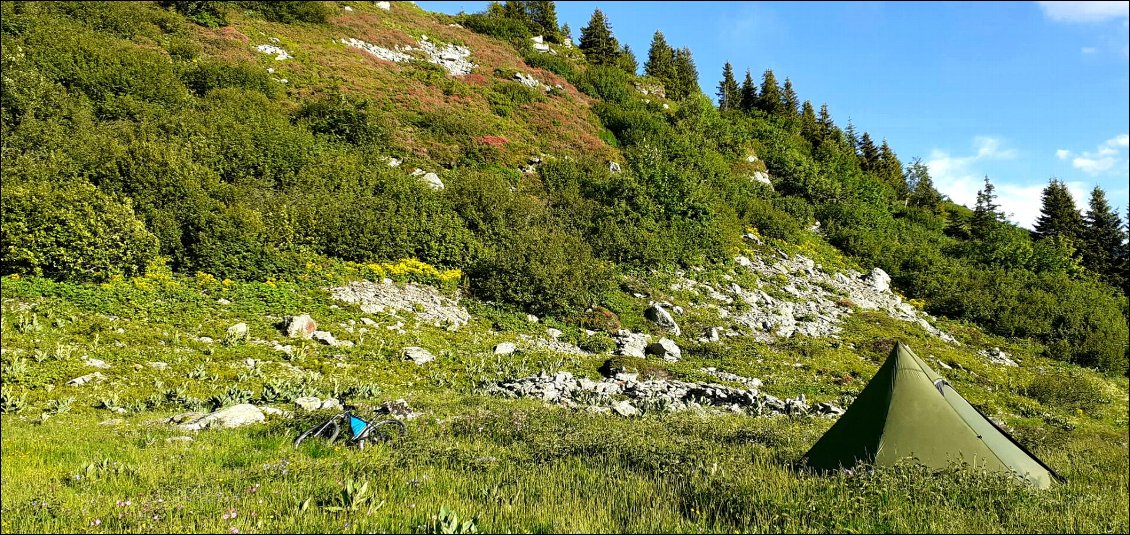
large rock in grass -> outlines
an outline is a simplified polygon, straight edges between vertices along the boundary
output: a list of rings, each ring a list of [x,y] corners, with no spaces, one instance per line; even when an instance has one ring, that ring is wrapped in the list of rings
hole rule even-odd
[[[673,318],[670,313],[659,304],[654,303],[644,311],[645,318],[655,323],[660,327],[665,329],[677,336],[682,333],[677,323]]]
[[[183,429],[193,431],[211,428],[233,428],[265,421],[265,416],[259,408],[253,405],[244,403],[227,407],[192,421],[178,425]]]
[[[420,347],[412,346],[403,348],[403,352],[405,359],[414,361],[418,366],[435,360],[435,356],[425,349]]]
[[[288,316],[284,321],[285,329],[286,333],[289,338],[295,338],[310,339],[317,328],[317,324],[309,315],[305,315],[297,316]]]
[[[677,362],[681,357],[681,350],[675,342],[665,337],[656,342],[648,345],[645,350],[646,354],[658,357],[670,362]]]

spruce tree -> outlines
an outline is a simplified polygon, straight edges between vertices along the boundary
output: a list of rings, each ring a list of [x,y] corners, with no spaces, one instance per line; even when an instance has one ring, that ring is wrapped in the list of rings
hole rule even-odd
[[[701,92],[698,82],[698,73],[694,63],[691,50],[685,47],[677,50],[675,54],[675,84],[677,88],[676,99],[684,99],[690,95]]]
[[[878,170],[879,162],[879,149],[876,147],[868,132],[864,132],[859,142],[859,148],[858,155],[860,163],[860,168],[866,173],[873,173]]]
[[[786,78],[784,85],[782,99],[785,117],[791,117],[797,115],[799,103],[798,97],[789,78]]]
[[[719,110],[724,111],[740,109],[740,99],[741,101],[740,89],[734,77],[731,63],[726,62],[724,66],[722,79],[718,85]]]
[[[802,136],[815,146],[822,137],[822,129],[817,119],[812,103],[807,100],[803,102],[800,118],[800,131]]]
[[[560,32],[562,38],[562,42],[572,39],[571,30],[570,26],[566,23],[562,25]]]
[[[629,45],[625,44],[621,49],[617,64],[622,70],[634,76],[638,74],[638,62]]]
[[[588,25],[582,28],[579,47],[589,62],[596,65],[614,65],[618,60],[621,50],[618,42],[612,33],[611,25],[601,10],[597,8],[593,13]]]
[[[1096,186],[1092,191],[1088,210],[1083,218],[1084,222],[1082,256],[1084,266],[1117,286],[1121,286],[1125,282],[1118,270],[1120,260],[1124,260],[1127,235],[1117,211],[1111,208],[1102,189]]]
[[[831,131],[834,126],[832,119],[831,119],[827,104],[823,103],[820,110],[818,118],[818,122],[822,132],[826,135]]]
[[[763,78],[757,103],[758,108],[767,113],[775,115],[780,114],[783,108],[783,99],[780,88],[771,69],[766,69],[763,74]]]
[[[649,49],[648,58],[644,65],[645,74],[655,78],[664,84],[665,87],[670,88],[671,82],[675,80],[675,73],[674,60],[675,52],[667,43],[664,36],[661,31],[656,31]]]
[[[879,157],[878,170],[881,177],[895,191],[896,197],[901,199],[906,198],[909,192],[905,178],[902,171],[902,165],[897,156],[890,147],[885,138],[879,150]]]
[[[973,238],[980,239],[986,239],[994,235],[999,226],[1004,220],[1004,214],[999,209],[999,205],[995,203],[995,189],[987,175],[984,179],[985,187],[977,193],[976,205],[970,220],[970,233]]]
[[[1060,180],[1053,178],[1042,192],[1042,203],[1041,212],[1035,224],[1035,234],[1041,238],[1055,236],[1068,238],[1075,240],[1082,238],[1083,220],[1065,184]]]
[[[739,106],[744,112],[749,112],[756,108],[757,96],[757,86],[753,83],[750,70],[747,69],[744,80],[741,87],[740,94],[740,99]]]
[[[551,0],[535,0],[526,2],[526,10],[533,27],[534,33],[544,35],[549,42],[558,43],[562,42],[560,31],[558,25],[555,2]]]
[[[526,6],[527,2],[518,0],[508,0],[502,5],[501,12],[504,17],[514,20],[522,22],[529,26],[531,23]]]
[[[852,154],[858,156],[859,140],[851,118],[849,117],[845,131],[845,137]]]

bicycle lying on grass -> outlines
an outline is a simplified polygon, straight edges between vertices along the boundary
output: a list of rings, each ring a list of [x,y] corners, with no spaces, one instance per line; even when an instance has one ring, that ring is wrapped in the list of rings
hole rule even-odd
[[[346,404],[344,398],[339,398],[342,409],[342,413],[334,415],[328,420],[309,429],[297,437],[294,442],[294,446],[298,447],[302,442],[311,437],[323,437],[330,443],[334,443],[341,434],[343,425],[348,428],[349,435],[345,440],[345,444],[362,448],[380,442],[387,442],[404,436],[407,432],[405,424],[399,420],[391,419],[374,422],[369,422],[354,415],[355,407]]]

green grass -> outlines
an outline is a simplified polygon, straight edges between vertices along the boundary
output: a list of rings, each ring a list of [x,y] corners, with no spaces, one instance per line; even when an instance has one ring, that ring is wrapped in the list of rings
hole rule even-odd
[[[3,414],[3,532],[71,531],[424,532],[437,529],[435,516],[445,507],[484,532],[812,532],[1125,532],[1128,526],[1126,381],[1071,368],[1092,387],[1086,412],[1025,397],[1041,371],[1066,365],[1039,358],[1039,348],[983,337],[978,343],[1000,346],[1025,362],[1023,368],[995,368],[976,355],[975,347],[947,345],[909,324],[873,312],[848,317],[841,340],[793,339],[766,345],[740,339],[704,346],[679,337],[685,360],[664,366],[676,379],[711,380],[698,370],[706,365],[765,381],[764,391],[781,397],[805,394],[810,401],[846,404],[878,368],[893,337],[903,339],[930,363],[945,362],[955,369],[941,370],[970,401],[1012,427],[1017,437],[1071,482],[1042,493],[1000,479],[961,472],[925,473],[914,465],[824,478],[798,473],[789,468],[832,422],[824,419],[681,413],[629,419],[577,412],[533,401],[486,398],[477,389],[485,381],[565,370],[595,378],[605,355],[571,356],[536,350],[494,357],[492,345],[560,322],[552,317],[531,325],[518,313],[475,302],[473,323],[455,333],[407,321],[406,335],[382,328],[394,319],[332,302],[323,288],[356,276],[338,265],[294,281],[203,285],[190,278],[152,276],[148,284],[124,281],[103,286],[59,283],[38,279],[3,280],[3,382],[7,396],[25,396],[23,411]],[[264,425],[191,434],[193,442],[168,441],[185,433],[158,420],[197,406],[207,409],[230,389],[244,390],[259,403],[290,409],[289,399],[306,392],[327,396],[351,386],[367,388],[355,400],[364,410],[401,397],[424,416],[409,423],[409,436],[395,445],[360,451],[313,442],[294,449],[290,441],[319,416],[271,419]],[[336,336],[358,343],[351,349],[284,340],[272,318],[307,312]],[[69,379],[95,370],[81,363],[83,354],[110,363],[105,382],[78,387],[62,386]],[[400,359],[399,347],[421,344],[437,355],[438,361],[422,367]],[[250,342],[221,343],[226,327],[242,320],[250,325]],[[382,324],[363,337],[343,328],[364,315]],[[257,340],[294,344],[298,351],[289,358]],[[267,404],[267,384],[285,385]],[[943,325],[968,341],[968,327]],[[106,408],[106,400],[127,410],[123,415]],[[69,397],[75,399],[66,412],[54,414]],[[244,362],[248,357],[260,361],[252,371]],[[166,362],[168,369],[152,369],[152,361]]]

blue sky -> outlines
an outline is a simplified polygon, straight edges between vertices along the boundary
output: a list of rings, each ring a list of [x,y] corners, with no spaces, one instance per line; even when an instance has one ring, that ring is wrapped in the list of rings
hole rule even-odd
[[[928,164],[938,189],[958,202],[971,206],[986,174],[997,188],[998,201],[1013,220],[1029,228],[1039,212],[1041,191],[1052,176],[1066,182],[1082,208],[1095,184],[1103,188],[1114,207],[1125,217],[1128,199],[1128,131],[1130,127],[1130,52],[1128,48],[1128,2],[1033,2],[971,3],[865,2],[852,3],[700,2],[557,2],[559,22],[570,24],[575,41],[597,6],[610,18],[615,36],[634,50],[642,66],[654,31],[662,30],[671,46],[692,48],[704,91],[714,96],[724,63],[730,61],[740,79],[748,67],[758,82],[764,69],[771,68],[780,81],[790,77],[800,98],[828,104],[832,117],[842,128],[850,117],[859,132],[886,139],[905,163],[917,156]],[[417,2],[424,9],[449,13],[483,11],[488,2]]]

